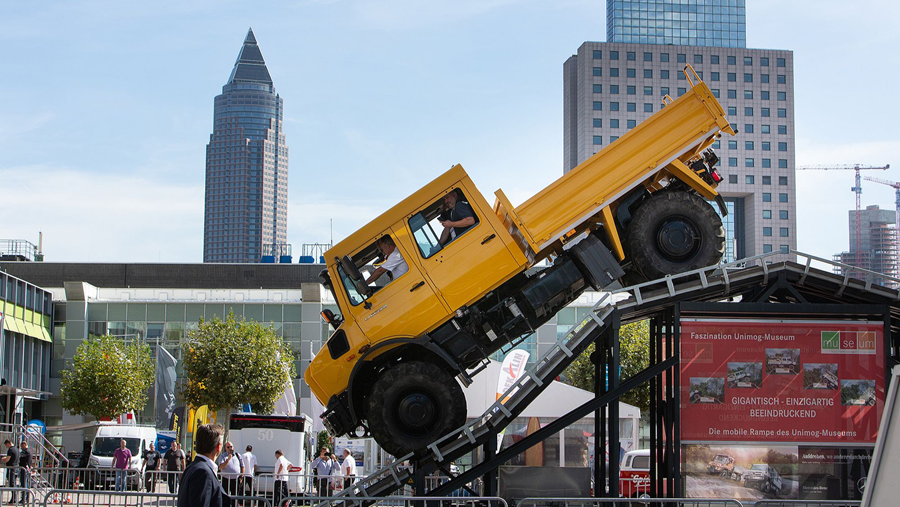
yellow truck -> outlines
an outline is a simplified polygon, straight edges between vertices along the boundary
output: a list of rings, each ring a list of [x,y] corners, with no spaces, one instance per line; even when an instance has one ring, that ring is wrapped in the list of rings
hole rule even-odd
[[[719,263],[725,249],[722,221],[709,201],[716,201],[723,216],[727,208],[715,189],[721,178],[715,167],[719,160],[710,148],[722,133],[735,134],[713,94],[689,66],[684,69],[692,88],[675,100],[665,96],[663,109],[517,207],[499,189],[492,207],[459,164],[450,169],[327,251],[322,284],[332,292],[340,313],[322,312],[334,331],[306,370],[305,378],[314,395],[327,408],[321,419],[333,435],[371,436],[395,457],[422,449],[442,435],[465,424],[466,406],[461,384],[467,386],[495,351],[518,344],[590,286],[598,291],[626,275],[650,279]]]

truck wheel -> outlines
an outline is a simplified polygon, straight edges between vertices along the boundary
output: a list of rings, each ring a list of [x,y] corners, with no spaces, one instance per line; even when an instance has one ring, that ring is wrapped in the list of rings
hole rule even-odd
[[[448,432],[465,424],[466,410],[465,397],[461,388],[453,376],[433,364],[417,361],[410,361],[393,367],[383,372],[375,383],[368,401],[367,419],[371,433],[382,448],[396,457],[421,449]]]
[[[683,191],[663,191],[653,196],[634,213],[628,232],[626,241],[633,265],[650,280],[682,272],[714,265],[720,261],[725,251],[725,233],[721,219],[711,205],[695,194]]]

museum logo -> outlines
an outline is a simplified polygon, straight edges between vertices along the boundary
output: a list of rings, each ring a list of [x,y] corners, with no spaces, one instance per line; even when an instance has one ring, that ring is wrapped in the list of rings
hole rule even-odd
[[[870,354],[874,355],[876,351],[876,333],[871,331],[821,331],[821,352],[825,354]]]

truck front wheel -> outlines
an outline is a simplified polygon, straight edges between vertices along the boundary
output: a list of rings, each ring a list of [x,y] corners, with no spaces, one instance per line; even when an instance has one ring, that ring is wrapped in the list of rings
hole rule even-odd
[[[725,234],[721,219],[711,205],[695,194],[683,191],[662,191],[652,197],[638,208],[634,214],[627,234],[627,246],[634,266],[646,277],[651,280],[716,264],[721,260],[725,249]]]
[[[418,360],[399,364],[383,372],[375,383],[368,400],[367,422],[372,435],[382,448],[396,457],[421,449],[448,432],[465,424],[466,410],[465,396],[460,386],[453,376],[435,365]]]

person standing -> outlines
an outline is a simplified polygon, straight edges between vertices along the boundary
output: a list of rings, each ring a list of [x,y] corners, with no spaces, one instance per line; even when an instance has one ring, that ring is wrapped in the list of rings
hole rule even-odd
[[[31,465],[32,457],[28,447],[28,442],[23,440],[20,445],[19,458],[19,467],[20,487],[23,489],[21,503],[27,503],[29,495],[28,489],[30,481]]]
[[[19,471],[18,467],[19,461],[19,451],[8,438],[3,442],[7,449],[7,454],[0,459],[7,467],[7,485],[12,488],[16,487],[17,479]],[[16,503],[16,494],[13,490],[8,504],[11,505]]]
[[[245,494],[251,496],[254,494],[253,487],[253,482],[254,478],[257,473],[257,469],[258,461],[256,456],[252,452],[252,445],[247,445],[245,452],[242,456],[244,467],[244,472],[243,477]]]
[[[179,473],[184,471],[185,467],[185,460],[184,453],[181,449],[180,443],[174,441],[169,450],[165,453],[162,464],[163,468],[166,472],[166,476],[169,493],[176,493],[180,478]]]
[[[244,466],[240,454],[235,452],[232,441],[225,442],[224,452],[220,455],[217,461],[218,471],[222,478],[223,487],[226,493],[230,496],[237,496],[239,493],[239,480],[244,472]]]
[[[285,458],[281,449],[277,449],[275,453],[276,460],[275,469],[274,496],[274,507],[281,507],[281,500],[289,496],[289,491],[287,483],[289,476],[289,471],[293,465]]]
[[[347,490],[354,481],[357,474],[356,461],[349,448],[343,449],[343,461],[341,464],[341,470],[343,477],[343,489]]]
[[[333,492],[338,490],[343,487],[343,477],[341,467],[336,455],[332,453],[331,456],[331,461],[332,465],[330,487]]]
[[[195,443],[196,453],[193,464],[183,474],[177,501],[177,507],[224,507],[227,498],[217,478],[217,468],[214,461],[221,451],[223,444],[224,428],[217,424],[206,424],[198,426],[195,432]]]
[[[115,451],[113,456],[112,467],[115,471],[115,491],[125,491],[126,487],[127,471],[133,455],[126,445],[127,443],[125,439],[120,439],[120,447]]]
[[[145,480],[145,488],[147,492],[152,492],[155,488],[155,483],[157,471],[160,465],[161,455],[155,448],[155,444],[151,442],[149,445],[149,450],[145,451],[143,455],[142,470]]]
[[[330,489],[329,485],[331,472],[333,467],[328,449],[324,447],[320,449],[319,456],[311,463],[310,467],[316,475],[316,486],[317,492],[320,497],[325,497],[330,496]]]

